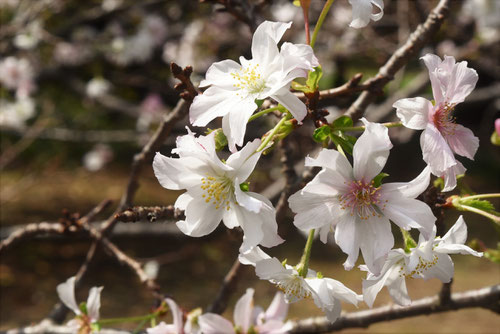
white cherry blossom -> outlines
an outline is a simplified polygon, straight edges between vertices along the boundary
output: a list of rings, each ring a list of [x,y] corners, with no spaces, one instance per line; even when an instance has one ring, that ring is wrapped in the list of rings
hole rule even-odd
[[[63,304],[73,311],[77,316],[77,318],[69,322],[68,326],[75,328],[75,330],[84,327],[91,328],[91,324],[97,322],[100,316],[99,312],[100,306],[100,295],[103,287],[92,287],[89,292],[88,298],[86,304],[87,314],[83,313],[77,303],[75,297],[75,283],[76,277],[72,276],[66,282],[62,283],[57,286],[57,292],[59,297]]]
[[[411,303],[407,290],[405,280],[407,278],[421,278],[425,280],[433,278],[438,278],[444,283],[450,282],[454,274],[454,266],[449,254],[468,254],[481,257],[482,253],[473,250],[464,244],[467,237],[467,228],[464,220],[461,215],[457,221],[443,237],[436,237],[436,228],[434,227],[433,231],[429,238],[425,239],[423,235],[420,235],[418,245],[407,253],[402,249],[397,249],[391,250],[380,274],[376,275],[369,272],[366,280],[363,281],[363,295],[365,301],[371,308],[377,295],[384,286],[387,286],[389,293],[395,302],[400,305],[405,306]],[[369,271],[366,266],[360,266],[362,270]]]
[[[291,322],[285,322],[288,310],[288,305],[284,300],[283,294],[279,292],[276,294],[268,309],[265,312],[260,306],[254,307],[253,299],[254,289],[248,288],[245,294],[236,302],[234,313],[234,325],[228,320],[217,314],[211,313],[207,313],[199,316],[198,320],[202,334],[248,334],[252,333],[265,334],[280,334],[288,333],[291,329]]]
[[[350,26],[354,28],[362,28],[368,25],[370,20],[377,21],[381,19],[384,13],[384,5],[383,0],[349,0],[349,2],[352,6],[352,20]],[[375,13],[373,13],[373,6],[378,7],[374,10],[378,11]]]
[[[184,211],[186,218],[176,223],[182,232],[193,237],[200,237],[211,233],[219,224],[221,219],[229,229],[239,226],[243,229],[244,234],[243,241],[240,251],[245,252],[259,244],[270,248],[284,241],[278,236],[274,208],[269,200],[257,193],[242,191],[240,185],[245,182],[253,170],[262,152],[255,152],[261,141],[257,139],[249,143],[239,151],[232,154],[224,163],[217,157],[215,147],[214,132],[206,136],[195,137],[194,133],[190,132],[177,138],[177,148],[171,152],[178,154],[180,158],[170,158],[157,153],[154,159],[153,166],[155,174],[162,186],[168,189],[177,190],[186,189],[187,191],[178,197],[175,207]]]
[[[240,64],[232,60],[226,60],[215,63],[208,69],[205,80],[200,83],[200,87],[210,86],[203,94],[196,96],[190,108],[190,122],[196,126],[205,126],[212,120],[218,117],[222,117],[222,128],[228,139],[229,147],[233,153],[236,149],[235,145],[242,146],[247,122],[251,115],[257,108],[256,100],[260,100],[270,97],[280,103],[291,112],[300,123],[307,114],[306,106],[293,94],[289,90],[290,83],[296,78],[307,76],[308,71],[319,65],[311,47],[303,44],[283,43],[280,51],[277,45],[285,32],[292,25],[289,23],[264,21],[256,30],[253,37],[251,50],[253,59],[248,60],[240,56]]]
[[[35,88],[33,80],[34,80],[34,69],[28,60],[24,58],[18,58],[10,56],[0,61],[0,83],[8,89],[16,90],[17,98],[26,98]]]
[[[306,298],[313,298],[316,305],[323,311],[330,322],[334,322],[339,316],[341,312],[341,301],[348,302],[357,306],[357,302],[363,298],[353,291],[346,287],[340,282],[330,278],[324,278],[319,275],[312,269],[308,269],[306,277],[302,277],[295,268],[289,265],[284,265],[275,257],[272,258],[264,252],[258,247],[245,254],[240,254],[239,259],[241,263],[254,266],[257,276],[263,280],[268,280],[284,292],[286,303],[293,303]]]
[[[196,328],[192,326],[187,321],[185,326],[183,323],[183,312],[175,302],[175,301],[169,298],[166,298],[165,301],[167,304],[172,316],[173,322],[172,324],[168,324],[162,321],[154,327],[146,329],[147,334],[196,334],[200,332],[196,326]]]
[[[323,167],[319,174],[300,191],[289,197],[290,208],[296,213],[294,220],[295,226],[304,231],[319,229],[321,242],[326,243],[328,234],[334,231],[335,241],[348,256],[344,264],[346,270],[352,269],[358,257],[360,248],[366,263],[372,272],[379,272],[387,254],[394,245],[394,241],[389,220],[406,230],[417,228],[426,235],[430,235],[435,219],[429,206],[415,198],[426,189],[430,181],[430,174],[427,167],[417,178],[408,183],[389,183],[376,186],[372,180],[382,171],[392,147],[386,127],[380,124],[372,123],[362,119],[366,129],[353,147],[353,168],[347,158],[335,150],[323,149],[316,158],[306,157],[305,165],[312,167]]]
[[[417,130],[423,130],[420,140],[424,160],[430,167],[433,175],[444,178],[445,184],[444,191],[450,191],[456,187],[456,175],[465,173],[466,168],[454,158],[454,153],[473,160],[479,145],[479,141],[469,129],[455,123],[452,113],[456,105],[464,101],[474,88],[478,79],[477,71],[467,67],[467,61],[456,63],[455,58],[450,56],[445,56],[444,61],[434,54],[427,54],[422,58],[429,71],[435,103],[421,97],[402,99],[395,102],[393,106],[397,109],[397,114],[405,127]]]

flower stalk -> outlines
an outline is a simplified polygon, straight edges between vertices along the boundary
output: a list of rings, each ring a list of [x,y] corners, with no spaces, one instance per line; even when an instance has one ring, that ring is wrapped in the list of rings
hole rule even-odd
[[[335,130],[348,131],[363,131],[367,128],[364,126],[353,126],[351,127],[335,127]],[[388,128],[400,127],[403,126],[402,122],[389,122],[385,123],[382,123],[380,124]]]
[[[331,6],[335,0],[327,0],[327,1],[324,6],[317,22],[315,26],[310,44],[311,48],[314,48],[315,43],[317,38],[317,36],[322,25]]]
[[[250,117],[248,122],[250,122],[264,115],[277,110],[280,111],[281,111],[284,109],[280,106],[276,106],[278,107],[274,107],[266,109],[256,113]]]
[[[269,143],[274,137],[284,123],[291,118],[290,114],[287,112],[283,118],[278,122],[274,128],[270,131],[255,152],[259,152],[265,149]]]
[[[315,229],[311,229],[309,232],[308,239],[307,239],[303,254],[299,263],[296,268],[299,275],[303,277],[307,277],[309,262],[309,260],[311,253],[313,241],[314,241]]]

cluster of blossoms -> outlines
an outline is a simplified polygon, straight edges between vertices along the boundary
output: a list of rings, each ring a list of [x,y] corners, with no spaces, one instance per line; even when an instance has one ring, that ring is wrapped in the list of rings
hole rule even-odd
[[[434,104],[422,98],[404,99],[393,104],[404,126],[414,129],[425,129],[421,139],[423,158],[428,165],[413,181],[382,184],[383,170],[392,147],[387,127],[362,119],[364,131],[354,144],[351,164],[342,151],[323,148],[315,158],[307,157],[304,164],[309,167],[321,167],[321,171],[302,189],[288,198],[290,207],[295,214],[294,226],[312,236],[316,230],[324,244],[332,232],[335,242],[347,256],[343,268],[350,271],[355,265],[361,251],[365,264],[359,267],[369,273],[363,284],[363,295],[359,295],[336,280],[327,278],[308,267],[308,259],[293,267],[267,255],[259,246],[273,247],[283,242],[277,231],[276,212],[270,201],[257,193],[249,192],[247,181],[268,142],[255,139],[244,145],[246,125],[262,100],[270,98],[278,102],[300,124],[307,115],[307,107],[289,90],[292,80],[307,77],[319,64],[310,46],[285,42],[278,49],[278,43],[292,23],[265,22],[256,29],[252,42],[252,59],[240,58],[240,63],[230,60],[214,63],[199,86],[208,88],[194,99],[189,112],[191,125],[204,126],[217,117],[222,117],[222,129],[232,153],[224,162],[216,155],[215,132],[197,137],[188,127],[188,134],[177,138],[177,147],[173,151],[179,158],[166,157],[157,152],[153,165],[155,174],[163,188],[176,190],[187,189],[175,202],[176,209],[184,210],[186,218],[176,223],[179,229],[188,236],[199,237],[212,233],[222,220],[227,228],[241,227],[244,233],[239,259],[241,263],[254,266],[257,277],[271,282],[284,292],[284,299],[288,304],[310,297],[332,323],[340,316],[342,301],[356,305],[363,300],[371,307],[378,292],[385,284],[397,303],[405,305],[409,302],[404,281],[405,277],[429,279],[436,277],[447,283],[453,275],[453,264],[447,254],[456,253],[482,255],[463,245],[466,238],[466,227],[462,217],[443,238],[436,237],[435,218],[429,206],[416,198],[427,189],[432,174],[445,179],[445,192],[456,186],[456,175],[465,172],[464,168],[454,157],[453,152],[472,159],[478,146],[478,141],[469,130],[455,123],[450,112],[474,89],[478,75],[463,62],[456,64],[454,58],[446,56],[444,61],[433,55],[423,57],[429,70],[435,100]],[[365,26],[370,19],[377,20],[383,15],[383,4],[381,0],[363,1],[350,1],[353,6],[353,27]],[[404,231],[416,229],[420,232],[419,244],[409,250],[393,249],[394,239],[391,229],[391,221]],[[205,314],[198,319],[203,332],[235,333],[234,325],[217,315]],[[253,312],[247,311],[246,318],[235,313],[235,325],[243,332],[256,332],[259,317],[249,318]],[[237,304],[237,310],[247,309],[254,290],[250,290]],[[378,14],[372,14],[372,4],[381,9]]]

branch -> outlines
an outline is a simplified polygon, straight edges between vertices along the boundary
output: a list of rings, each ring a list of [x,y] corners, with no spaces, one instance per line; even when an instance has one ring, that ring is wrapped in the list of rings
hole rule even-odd
[[[171,205],[168,206],[162,207],[158,206],[154,207],[136,207],[130,208],[126,210],[121,213],[115,215],[115,219],[120,222],[133,222],[144,221],[155,222],[159,219],[180,219],[183,215],[183,211],[176,209]]]
[[[372,103],[377,95],[376,91],[381,91],[384,85],[393,79],[395,73],[405,65],[411,58],[415,56],[433,35],[437,32],[450,11],[448,7],[450,0],[440,0],[440,2],[428,16],[426,22],[418,26],[416,30],[411,34],[405,44],[396,51],[385,64],[379,70],[376,76],[364,83],[372,86],[371,91],[364,91],[345,113],[355,121],[361,118],[369,104]]]
[[[422,315],[426,315],[467,308],[478,307],[486,308],[498,313],[498,309],[500,298],[500,285],[495,285],[477,290],[473,290],[465,292],[452,294],[448,303],[440,303],[440,296],[429,297],[414,301],[410,306],[404,307],[393,305],[389,305],[373,309],[345,314],[337,319],[335,323],[331,323],[324,317],[320,317],[301,320],[294,322],[293,326],[292,333],[324,333],[347,328],[365,328],[375,323],[405,318]]]
[[[239,258],[237,257],[228,273],[226,275],[222,283],[222,285],[214,302],[209,307],[207,312],[222,314],[227,307],[230,296],[235,292],[237,285],[238,280],[245,268],[239,261]]]

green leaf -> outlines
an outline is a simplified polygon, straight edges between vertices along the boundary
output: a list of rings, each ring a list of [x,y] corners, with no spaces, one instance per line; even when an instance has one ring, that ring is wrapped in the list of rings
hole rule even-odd
[[[82,312],[82,313],[87,315],[88,314],[86,302],[82,302],[79,304],[79,308]]]
[[[255,99],[254,103],[255,102],[257,104],[258,108],[260,108],[265,100],[266,99],[262,99],[258,100],[260,99]]]
[[[308,79],[307,77],[306,85],[309,89],[310,91],[308,92],[313,92],[318,90],[319,84],[319,82],[323,74],[321,66],[314,67],[314,71],[310,71],[308,74]]]
[[[331,133],[331,129],[329,125],[325,125],[321,127],[316,129],[315,130],[313,134],[313,138],[316,142],[321,143],[323,143],[329,137]]]
[[[341,116],[332,122],[332,126],[334,129],[337,128],[351,127],[353,126],[353,122],[351,118],[348,116],[342,115],[344,116]]]
[[[497,249],[493,249],[489,248],[485,251],[483,252],[483,256],[493,262],[500,264],[500,243],[497,244]]]
[[[382,183],[382,179],[390,175],[386,173],[381,172],[383,173],[378,174],[373,180],[374,183],[374,187],[378,188],[379,187],[380,187]]]
[[[345,152],[350,154],[351,156],[352,154],[354,145],[351,140],[347,139],[344,134],[340,131],[336,131],[336,134],[331,133],[330,137],[332,141],[337,146],[341,146],[341,147]]]
[[[476,208],[477,209],[488,212],[495,212],[495,208],[492,203],[486,200],[476,199],[467,199],[467,197],[460,199],[460,204]]]

